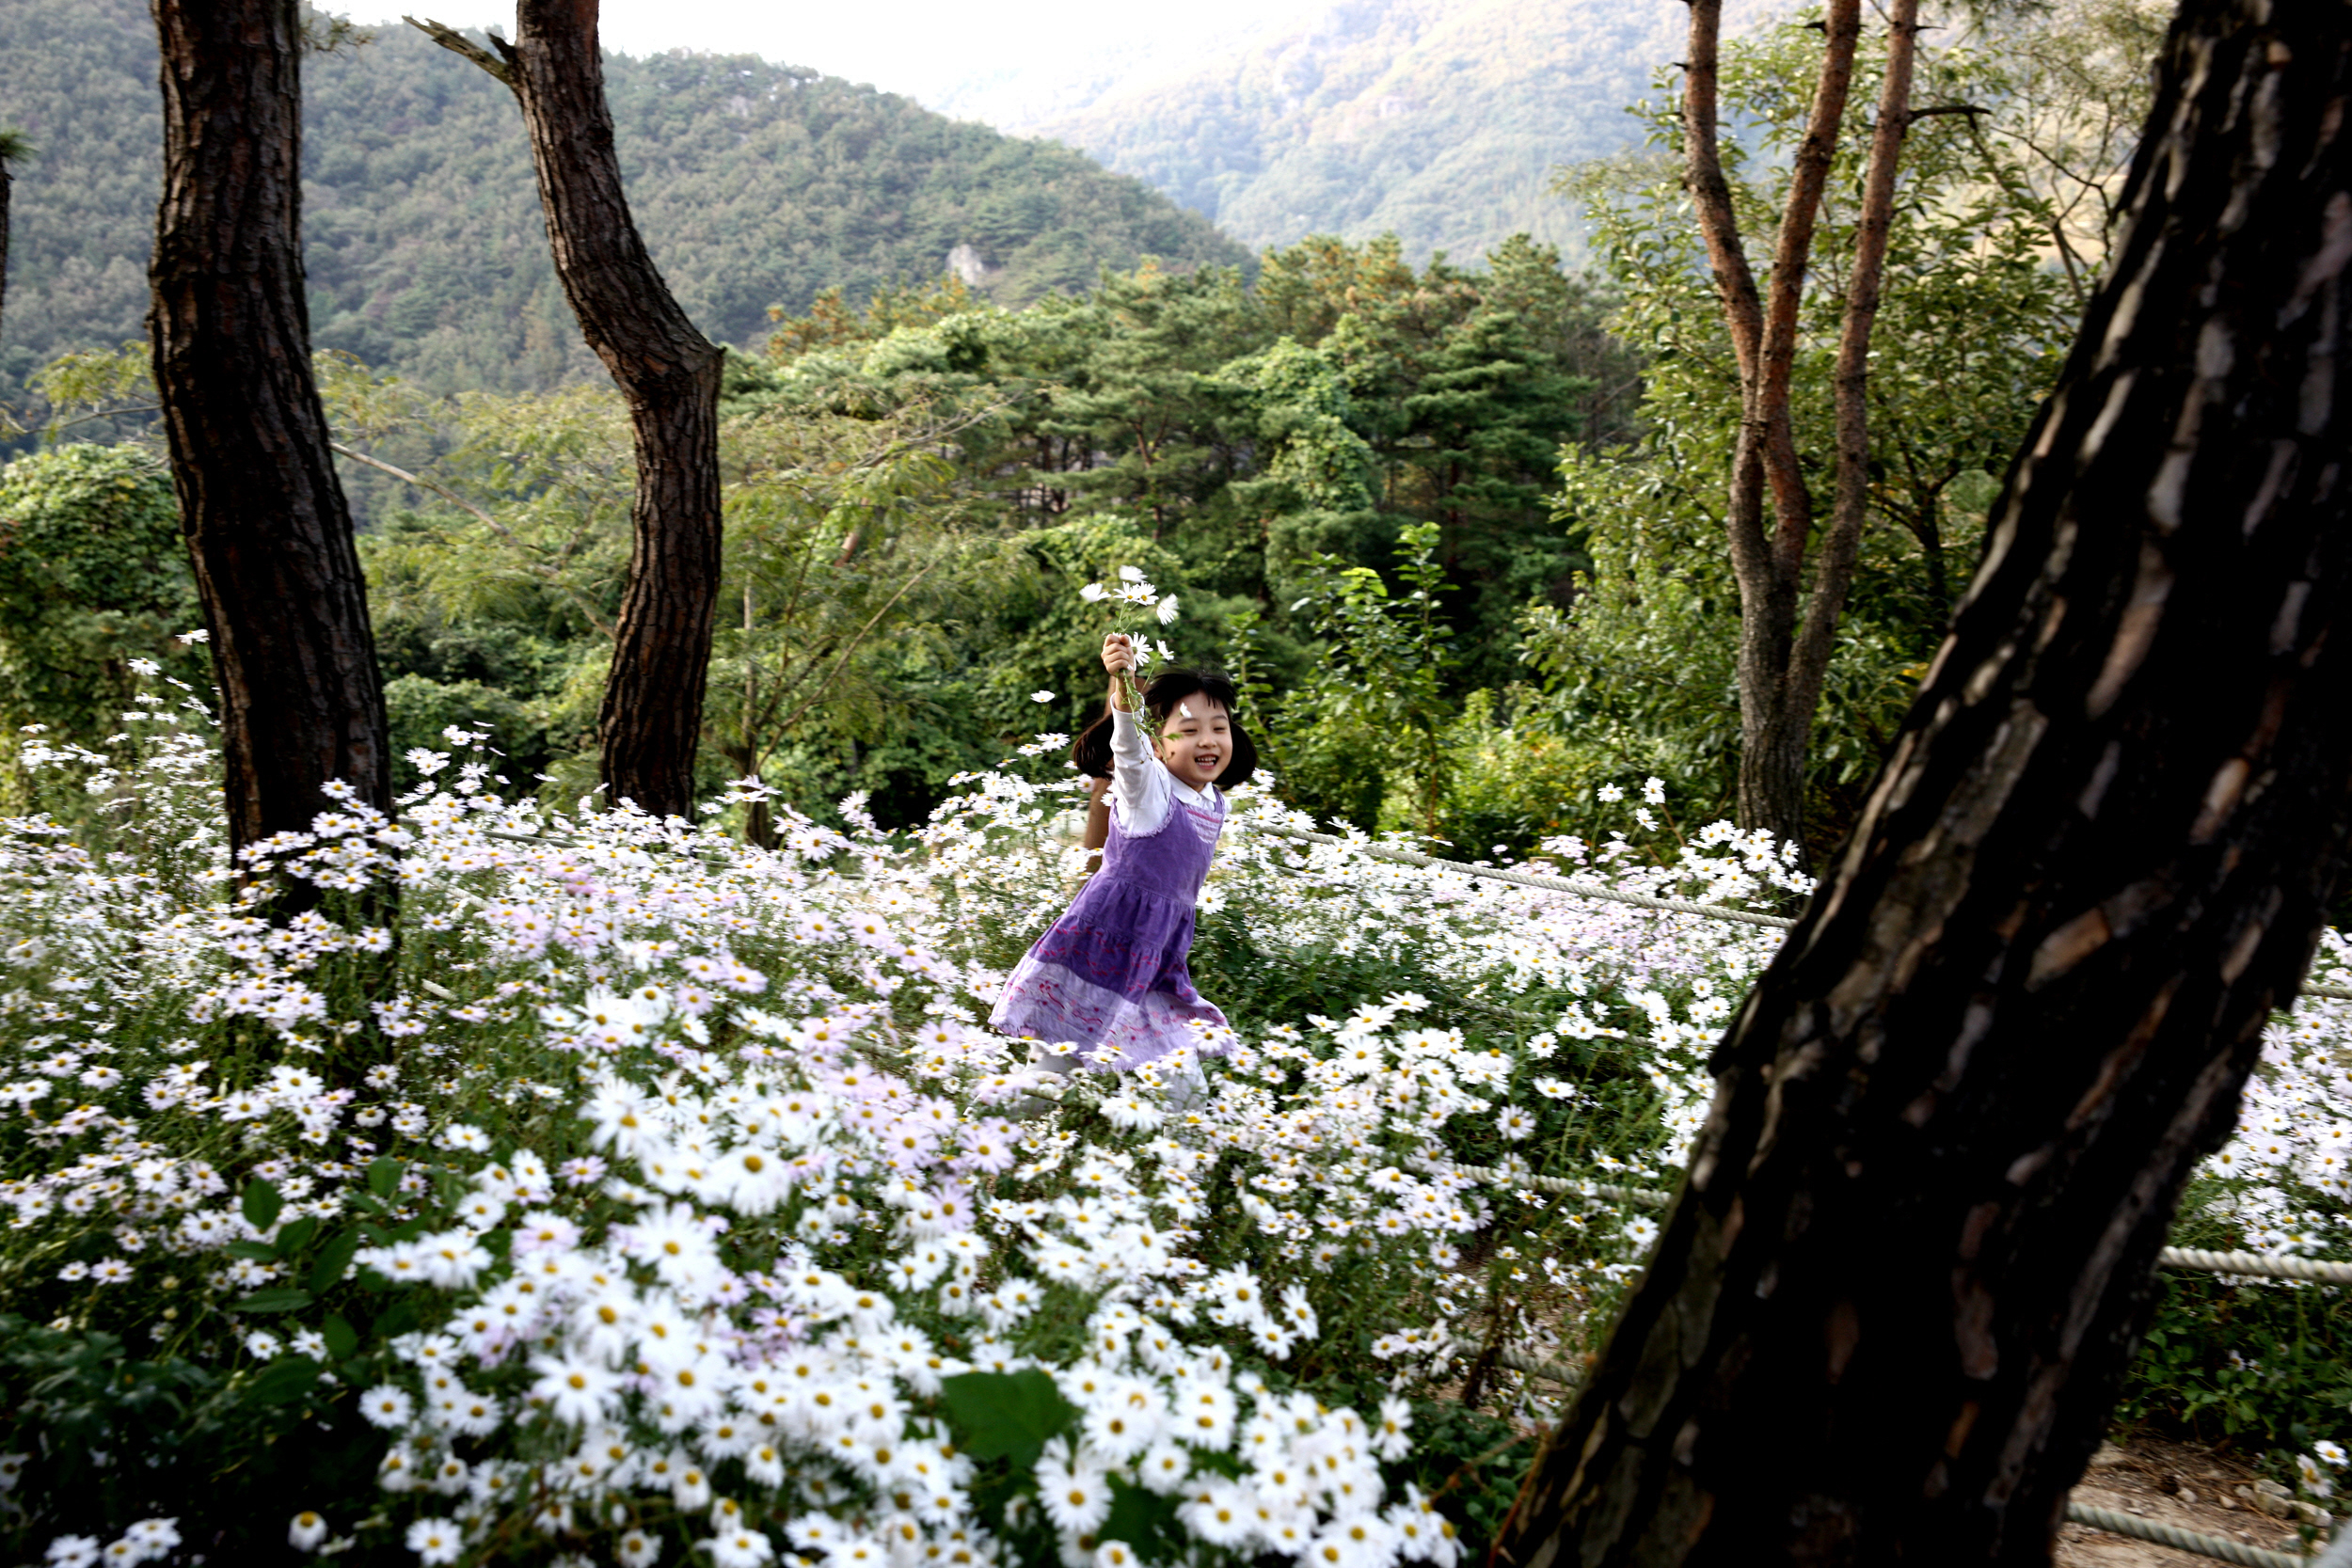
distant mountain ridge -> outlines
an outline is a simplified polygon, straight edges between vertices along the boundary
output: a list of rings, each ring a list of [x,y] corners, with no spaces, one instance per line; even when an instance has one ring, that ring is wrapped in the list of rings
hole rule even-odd
[[[1441,249],[1469,263],[1513,232],[1525,231],[1573,253],[1581,249],[1582,223],[1571,205],[1549,192],[1561,166],[1618,151],[1639,135],[1625,107],[1650,94],[1654,75],[1680,55],[1688,22],[1680,7],[1613,0],[1340,0],[1173,73],[1120,83],[1081,109],[999,123],[1058,137],[1122,172],[1138,175],[1255,249],[1326,231],[1359,240],[1394,230],[1416,260]]]
[[[799,313],[823,289],[840,285],[853,301],[889,282],[938,277],[953,253],[987,296],[1015,305],[1153,254],[1175,265],[1247,263],[1250,253],[1137,180],[1107,172],[1079,152],[939,116],[905,98],[755,58],[676,54],[607,59],[607,87],[636,218],[675,294],[713,339],[744,345],[764,336],[771,304]],[[504,87],[397,24],[358,51],[305,61],[306,256],[315,340],[439,388],[523,388],[602,374],[580,341],[551,271],[520,118]],[[140,0],[0,0],[0,125],[24,129],[40,153],[17,167],[7,317],[0,325],[0,399],[18,401],[27,373],[58,352],[140,337],[161,160],[154,28]]]

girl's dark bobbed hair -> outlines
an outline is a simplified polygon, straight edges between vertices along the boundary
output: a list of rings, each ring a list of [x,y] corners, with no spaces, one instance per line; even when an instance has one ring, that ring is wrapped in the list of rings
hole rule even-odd
[[[1178,704],[1197,694],[1222,705],[1230,716],[1232,755],[1215,782],[1219,789],[1232,790],[1250,781],[1258,763],[1256,747],[1238,719],[1238,692],[1231,680],[1220,673],[1169,668],[1142,687],[1144,715],[1154,740]],[[1106,703],[1103,716],[1077,737],[1071,753],[1079,772],[1094,778],[1109,778],[1113,768],[1111,747],[1112,715]]]

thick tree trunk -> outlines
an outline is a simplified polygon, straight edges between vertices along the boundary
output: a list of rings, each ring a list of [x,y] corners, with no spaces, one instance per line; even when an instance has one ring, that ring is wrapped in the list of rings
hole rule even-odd
[[[2152,1269],[2192,1165],[2225,1138],[2270,1011],[2291,1000],[2341,878],[2352,760],[2351,531],[2343,455],[2352,439],[2352,360],[2345,357],[2346,262],[2352,262],[2352,150],[2339,108],[2352,91],[2352,7],[2188,0],[2174,26],[2109,276],[1995,508],[1986,558],[1853,834],[1716,1054],[1722,1087],[1658,1246],[1574,1410],[1546,1445],[1498,1555],[1511,1564],[2047,1562],[2066,1494],[2096,1443],[2153,1303]]]
[[[723,354],[698,331],[671,295],[636,229],[626,199],[602,80],[596,0],[518,0],[516,38],[493,55],[440,24],[407,21],[508,83],[520,105],[530,139],[554,265],[585,338],[624,392],[633,423],[637,467],[632,555],[599,721],[602,778],[611,795],[661,816],[689,813],[721,572],[721,487],[717,451],[718,400]]]
[[[152,363],[176,488],[220,685],[229,832],[236,847],[309,827],[333,802],[322,786],[342,780],[361,802],[390,811],[386,715],[349,512],[328,449],[328,430],[312,376],[299,229],[299,68],[304,49],[295,0],[155,0],[165,117],[165,182],[151,272]],[[294,881],[282,894],[281,910],[316,901],[310,883]],[[393,896],[388,886],[376,892],[379,919]]]

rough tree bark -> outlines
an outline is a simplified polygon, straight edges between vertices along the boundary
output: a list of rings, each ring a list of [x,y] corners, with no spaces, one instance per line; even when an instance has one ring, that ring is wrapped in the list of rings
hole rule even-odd
[[[2346,263],[2352,261],[2352,6],[2187,0],[2175,23],[2108,277],[1995,507],[1986,557],[1853,833],[1715,1054],[1721,1089],[1657,1248],[1572,1411],[1548,1440],[1495,1555],[1508,1564],[2047,1562],[2065,1497],[2098,1439],[2153,1302],[2152,1268],[2194,1162],[2226,1138],[2268,1013],[2293,997],[2342,876],[2352,759],[2352,583],[2344,454],[2352,441],[2352,360],[2345,357]]]
[[[623,391],[632,420],[637,467],[632,554],[599,721],[600,774],[610,795],[659,815],[689,814],[721,572],[721,485],[717,446],[718,404],[723,352],[701,335],[671,295],[633,223],[624,190],[601,72],[597,0],[518,0],[515,40],[492,38],[495,55],[438,23],[404,19],[509,86],[518,102],[528,133],[554,265],[585,338]]]
[[[164,189],[151,269],[152,365],[176,490],[219,682],[230,840],[237,847],[308,827],[333,803],[322,787],[340,779],[366,804],[391,809],[386,717],[361,572],[312,373],[299,230],[299,67],[305,48],[295,0],[152,0],[161,46],[165,134]],[[313,885],[295,879],[283,889],[278,908],[294,911],[316,900]],[[374,918],[384,919],[393,895],[388,886],[371,895]]]
[[[24,154],[24,148],[21,138],[15,132],[0,131],[0,328],[5,326],[6,282],[10,226],[10,203],[13,175],[8,164]]]

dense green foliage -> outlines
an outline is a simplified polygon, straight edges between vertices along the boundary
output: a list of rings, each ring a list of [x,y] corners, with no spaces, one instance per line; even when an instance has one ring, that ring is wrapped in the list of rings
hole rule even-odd
[[[713,341],[740,344],[757,338],[773,305],[797,312],[829,286],[859,298],[897,278],[935,277],[960,245],[977,252],[986,295],[1016,305],[1153,255],[1178,264],[1241,262],[1246,254],[1194,214],[1066,149],[943,118],[897,96],[752,57],[674,55],[607,58],[607,87],[635,218],[675,294]],[[411,29],[394,24],[366,45],[311,56],[305,68],[306,256],[314,339],[443,390],[542,388],[597,374],[552,275],[520,118],[506,88]],[[139,335],[161,165],[154,26],[137,0],[0,0],[0,110],[42,150],[16,170],[8,308],[0,352],[0,403],[20,401],[32,370],[62,352]]]
[[[1680,10],[1597,0],[1361,0],[1318,10],[1297,24],[1172,76],[1117,87],[1082,109],[1022,127],[1059,136],[1121,171],[1140,176],[1252,245],[1284,245],[1304,232],[1335,232],[1359,241],[1393,230],[1416,262],[1438,251],[1475,257],[1521,230],[1575,254],[1584,234],[1574,211],[1549,197],[1558,166],[1612,153],[1641,133],[1622,113],[1654,71],[1679,55],[1686,19]]]
[[[262,1365],[226,1370],[180,1356],[135,1350],[117,1335],[32,1323],[12,1313],[0,1316],[0,1397],[48,1441],[34,1458],[20,1495],[30,1507],[11,1522],[26,1541],[77,1532],[111,1537],[129,1520],[160,1514],[205,1523],[211,1546],[246,1561],[268,1560],[284,1551],[286,1497],[358,1494],[373,1481],[383,1444],[346,1401],[329,1402],[321,1362],[294,1353]]]
[[[919,820],[956,771],[987,762],[1041,724],[1080,728],[1100,705],[1099,635],[1075,590],[1130,564],[1182,591],[1183,618],[1167,637],[1181,657],[1246,664],[1266,700],[1258,722],[1298,800],[1324,815],[1445,831],[1441,736],[1466,691],[1514,678],[1516,624],[1531,599],[1558,610],[1582,557],[1550,520],[1549,493],[1562,444],[1622,437],[1632,356],[1597,329],[1602,308],[1540,247],[1514,239],[1476,273],[1442,262],[1414,270],[1392,238],[1359,246],[1321,239],[1266,256],[1254,288],[1234,269],[1138,269],[1017,312],[979,302],[963,284],[885,292],[863,312],[831,293],[779,330],[768,358],[736,360],[727,388],[728,563],[703,753],[707,784],[756,772],[798,800],[822,803],[863,789],[883,822]],[[422,483],[356,465],[376,524],[362,541],[397,752],[440,749],[447,726],[488,726],[514,773],[568,800],[589,785],[593,717],[627,555],[631,459],[616,399],[595,389],[440,397],[329,353],[320,377],[341,439]],[[136,356],[85,355],[43,376],[53,398],[78,406],[139,402],[143,371]]]
[[[0,713],[7,715],[0,744],[12,750],[21,725],[42,725],[57,738],[92,743],[118,725],[134,691],[131,658],[147,658],[194,677],[202,668],[175,636],[200,624],[169,479],[158,462],[138,449],[72,444],[30,455],[0,470]]]
[[[1326,238],[1266,255],[1254,289],[1232,271],[1112,276],[1088,296],[1046,300],[1022,313],[970,309],[950,291],[855,317],[831,304],[780,334],[776,361],[740,383],[739,406],[787,415],[814,408],[869,417],[916,400],[962,411],[954,462],[970,504],[1037,565],[1003,600],[968,694],[986,736],[1032,723],[1031,687],[1056,689],[1072,727],[1092,717],[1101,682],[1089,635],[1066,630],[1077,586],[1125,562],[1183,591],[1186,612],[1170,641],[1182,657],[1233,662],[1236,612],[1250,629],[1252,674],[1300,705],[1268,707],[1262,728],[1298,735],[1274,751],[1278,770],[1297,753],[1296,798],[1322,813],[1380,822],[1390,740],[1361,694],[1413,689],[1425,733],[1466,688],[1510,677],[1514,623],[1530,598],[1559,604],[1581,558],[1549,520],[1547,496],[1560,446],[1615,432],[1623,416],[1612,396],[1629,356],[1599,335],[1590,293],[1561,275],[1555,255],[1520,238],[1500,246],[1476,274],[1443,262],[1413,270],[1393,237],[1357,246]],[[1415,529],[1431,563],[1422,604],[1465,650],[1405,682],[1386,657],[1360,657],[1393,553]]]

